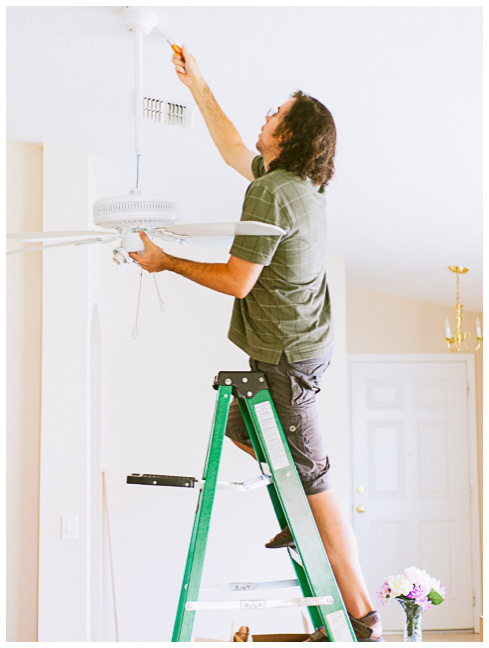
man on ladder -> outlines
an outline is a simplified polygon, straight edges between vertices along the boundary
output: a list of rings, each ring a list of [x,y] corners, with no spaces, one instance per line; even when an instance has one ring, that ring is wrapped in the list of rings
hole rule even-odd
[[[200,284],[236,297],[228,338],[249,355],[251,370],[265,372],[273,401],[355,634],[358,641],[382,641],[380,619],[371,602],[358,559],[356,540],[350,525],[330,487],[328,475],[329,463],[324,447],[315,404],[322,374],[330,362],[333,345],[330,303],[325,267],[326,243],[325,187],[333,175],[336,138],[335,125],[330,111],[315,99],[298,91],[275,111],[270,111],[260,132],[256,146],[261,155],[257,155],[246,147],[236,129],[223,113],[202,76],[194,59],[184,46],[182,55],[174,54],[173,61],[178,77],[190,90],[203,115],[210,133],[225,162],[251,181],[243,204],[242,220],[256,220],[279,226],[287,232],[281,237],[235,237],[227,264],[206,264],[173,257],[151,242],[144,232],[140,234],[145,246],[145,253],[131,255],[146,271],[153,272],[170,270]],[[237,404],[232,402],[226,434],[243,450],[255,456]],[[266,547],[274,548],[290,546],[293,542],[289,529],[285,527]],[[327,641],[326,634],[319,629],[308,641]]]

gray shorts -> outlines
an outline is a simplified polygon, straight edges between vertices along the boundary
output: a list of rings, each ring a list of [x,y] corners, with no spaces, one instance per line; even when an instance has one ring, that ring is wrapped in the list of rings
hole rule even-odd
[[[330,362],[331,355],[293,363],[288,363],[283,353],[279,363],[275,365],[250,359],[250,366],[253,371],[262,371],[266,375],[272,399],[305,493],[310,495],[325,491],[331,487],[328,474],[330,464],[325,450],[316,403],[316,395],[320,390],[320,382],[322,375]],[[231,439],[252,448],[252,444],[237,403],[234,399],[230,406],[226,435]]]

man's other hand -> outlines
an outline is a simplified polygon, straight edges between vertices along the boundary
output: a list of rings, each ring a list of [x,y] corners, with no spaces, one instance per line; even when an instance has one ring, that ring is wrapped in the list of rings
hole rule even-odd
[[[145,251],[142,253],[129,253],[130,256],[145,270],[151,273],[155,272],[159,272],[168,268],[168,255],[158,246],[152,242],[145,232],[141,231],[139,234],[145,246]]]

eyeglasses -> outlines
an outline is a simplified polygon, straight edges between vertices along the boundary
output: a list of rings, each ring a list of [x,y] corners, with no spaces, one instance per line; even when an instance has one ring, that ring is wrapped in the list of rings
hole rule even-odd
[[[266,114],[266,118],[272,118],[278,115],[279,109],[269,109],[269,110]]]

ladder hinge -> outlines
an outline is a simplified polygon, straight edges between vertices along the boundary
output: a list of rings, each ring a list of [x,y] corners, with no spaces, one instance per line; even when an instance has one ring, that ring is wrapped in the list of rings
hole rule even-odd
[[[238,391],[240,395],[246,398],[251,398],[256,395],[259,391],[266,389],[267,391],[269,389],[265,374],[262,372],[251,371],[245,372],[231,372],[220,372],[214,380],[213,388],[217,390],[221,386],[232,386]]]

